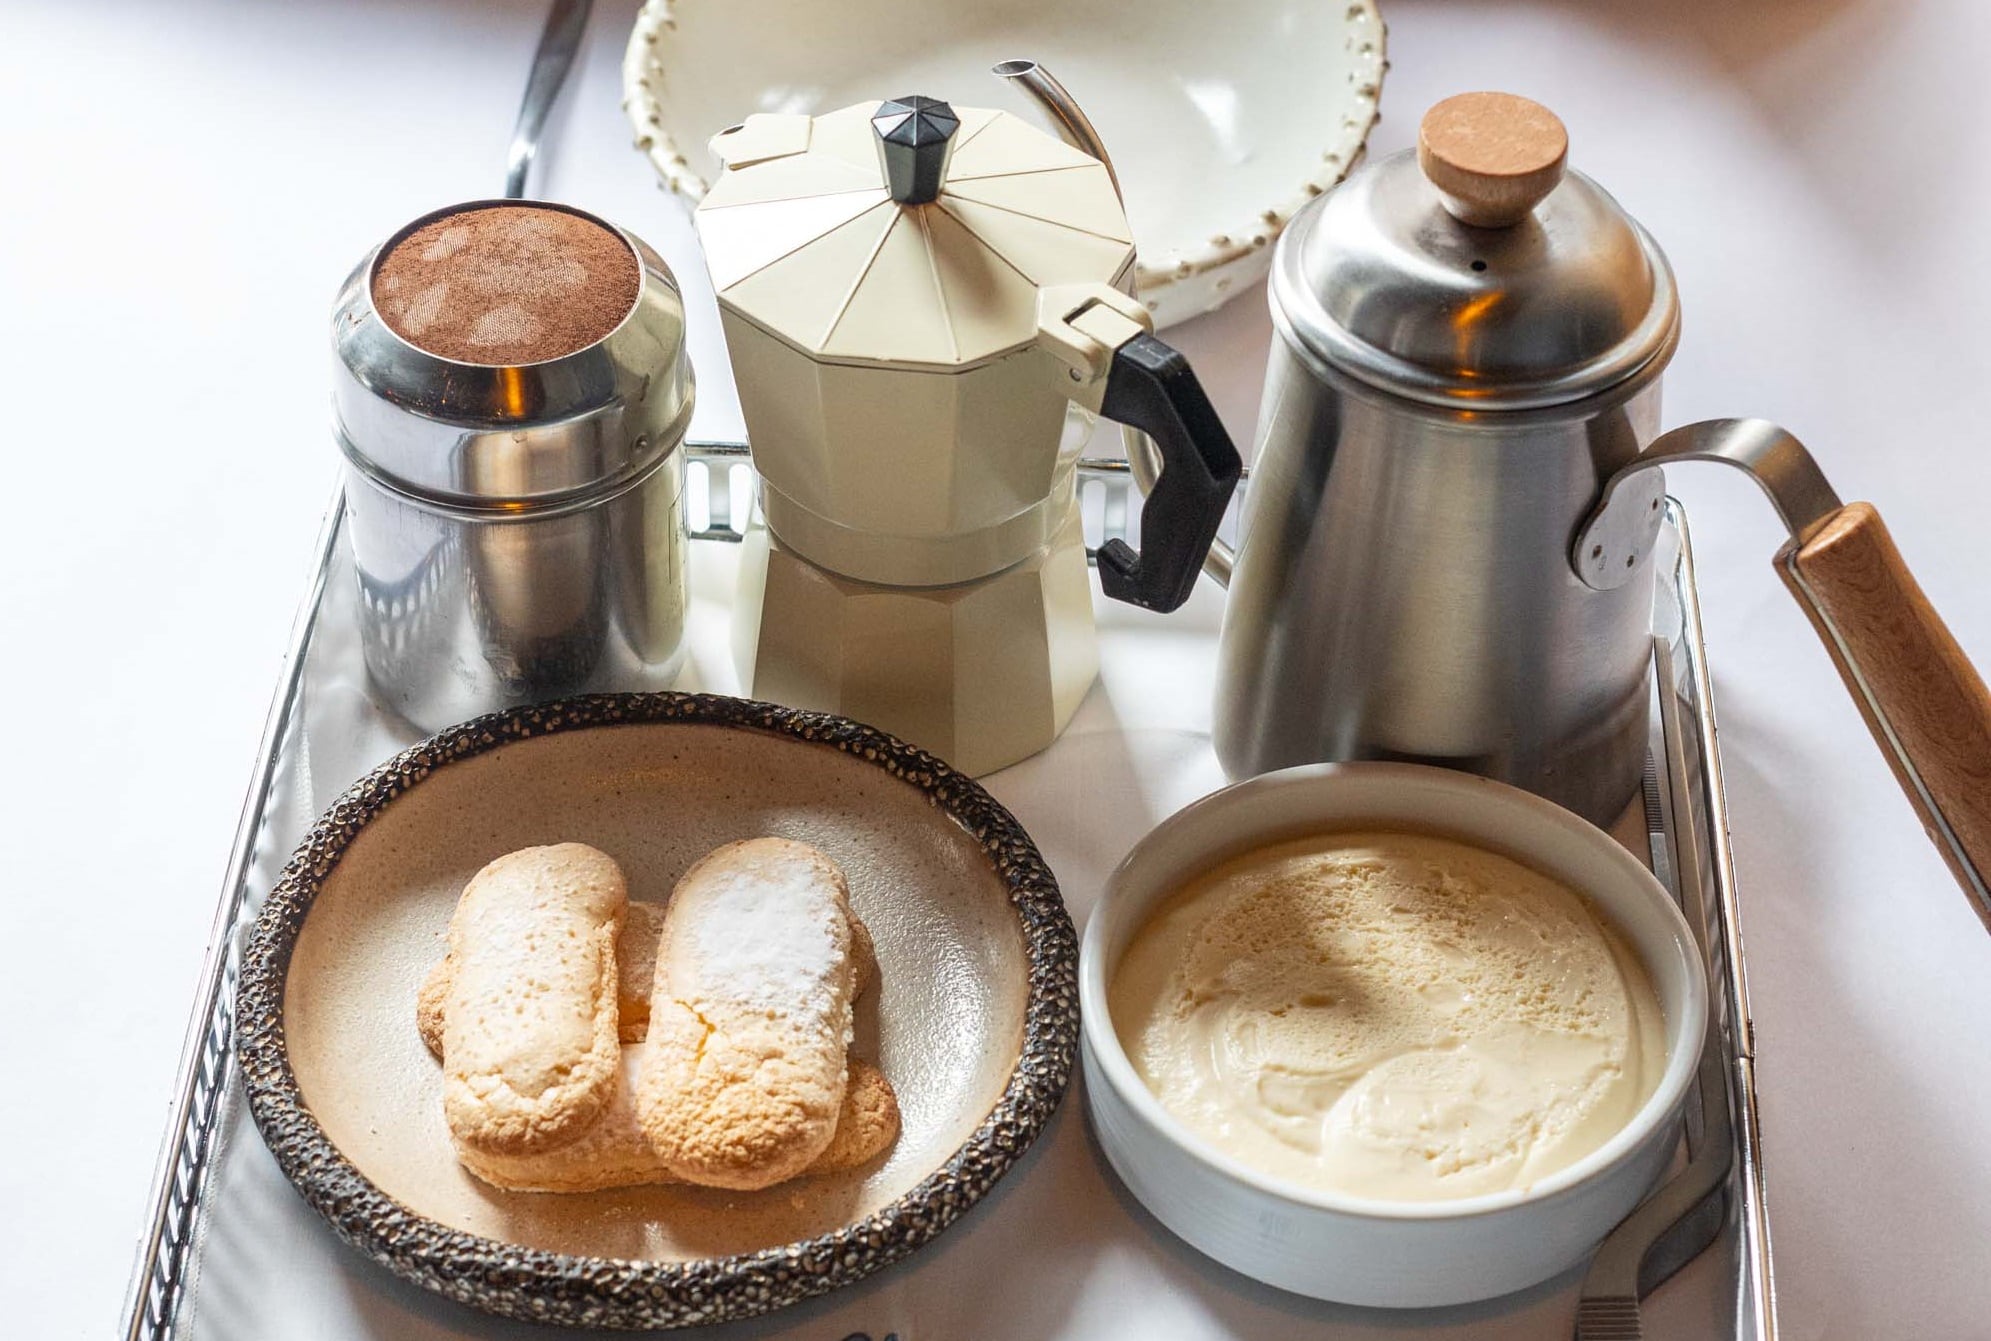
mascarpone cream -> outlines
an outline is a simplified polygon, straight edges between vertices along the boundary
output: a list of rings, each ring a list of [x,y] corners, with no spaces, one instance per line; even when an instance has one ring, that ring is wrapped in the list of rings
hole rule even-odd
[[[1323,836],[1258,850],[1210,872],[1167,901],[1133,938],[1108,992],[1113,1023],[1136,1069],[1164,1107],[1212,1144],[1261,1171],[1313,1188],[1376,1199],[1429,1202],[1522,1188],[1592,1152],[1628,1122],[1654,1090],[1665,1064],[1661,1008],[1639,959],[1583,898],[1555,881],[1496,853],[1423,834],[1380,832]]]

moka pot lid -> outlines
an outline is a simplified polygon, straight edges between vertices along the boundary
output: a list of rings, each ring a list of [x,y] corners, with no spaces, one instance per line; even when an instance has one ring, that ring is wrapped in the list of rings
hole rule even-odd
[[[1008,112],[906,98],[860,103],[818,117],[764,113],[721,133],[711,145],[727,166],[695,216],[716,291],[725,310],[823,362],[874,364],[952,373],[983,364],[1037,340],[1039,289],[1053,285],[1119,282],[1134,262],[1133,239],[1108,171],[1101,162]]]

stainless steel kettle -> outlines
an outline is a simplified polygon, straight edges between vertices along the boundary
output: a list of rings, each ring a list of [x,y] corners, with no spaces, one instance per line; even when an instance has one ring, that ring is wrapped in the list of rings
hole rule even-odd
[[[1634,796],[1645,758],[1652,571],[1667,463],[1714,461],[1744,470],[1762,486],[1791,535],[1774,562],[1821,637],[1925,828],[1987,927],[1991,930],[1991,691],[1925,597],[1870,503],[1842,503],[1805,447],[1779,426],[1752,419],[1702,421],[1657,436],[1658,378],[1677,342],[1679,319],[1671,273],[1654,241],[1593,182],[1564,168],[1567,135],[1552,113],[1522,98],[1482,92],[1445,100],[1426,115],[1418,149],[1374,164],[1296,218],[1277,248],[1269,291],[1279,338],[1268,376],[1258,459],[1220,645],[1215,747],[1233,777],[1302,762],[1378,757],[1429,760],[1512,781],[1608,825]]]
[[[1581,582],[1568,564],[1568,542],[1607,479],[1657,435],[1660,375],[1678,342],[1679,315],[1672,275],[1655,241],[1596,183],[1565,167],[1566,133],[1546,108],[1506,94],[1468,94],[1437,105],[1423,123],[1420,148],[1372,163],[1294,219],[1277,246],[1270,283],[1275,340],[1261,414],[1259,450],[1221,640],[1214,733],[1220,760],[1233,778],[1304,762],[1366,758],[1417,760],[1463,768],[1537,791],[1602,824],[1616,817],[1635,795],[1645,758],[1652,569],[1649,542],[1624,554],[1633,579],[1602,591]],[[1653,507],[1661,496],[1657,476],[1646,476]]]

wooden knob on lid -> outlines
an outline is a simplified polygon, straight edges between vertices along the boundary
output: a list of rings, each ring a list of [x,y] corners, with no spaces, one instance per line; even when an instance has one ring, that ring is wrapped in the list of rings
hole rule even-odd
[[[1551,110],[1527,98],[1499,92],[1472,92],[1449,97],[1430,108],[1420,126],[1418,151],[1420,167],[1440,193],[1446,209],[1464,224],[1485,227],[1505,227],[1520,221],[1561,182],[1569,143],[1564,125]]]

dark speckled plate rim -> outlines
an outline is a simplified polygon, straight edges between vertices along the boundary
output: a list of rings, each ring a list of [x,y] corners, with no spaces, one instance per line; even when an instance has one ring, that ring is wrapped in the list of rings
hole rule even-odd
[[[397,755],[349,788],[315,823],[277,879],[244,949],[237,1005],[236,1050],[253,1118],[282,1171],[342,1239],[406,1280],[478,1310],[524,1320],[580,1327],[649,1329],[691,1326],[755,1316],[854,1283],[928,1243],[986,1193],[1029,1147],[1059,1104],[1072,1074],[1078,1036],[1077,937],[1051,870],[1019,823],[979,785],[922,750],[849,719],[716,694],[651,693],[591,695],[493,713],[447,729]],[[894,1202],[832,1233],[757,1252],[683,1262],[636,1261],[558,1254],[454,1230],[410,1211],[379,1190],[341,1154],[303,1102],[286,1050],[282,998],[291,955],[314,898],[352,840],[386,805],[440,769],[521,740],[577,730],[644,724],[698,724],[766,732],[854,756],[919,789],[972,835],[1005,885],[1023,931],[1029,981],[1020,1058],[993,1110],[947,1162]]]

